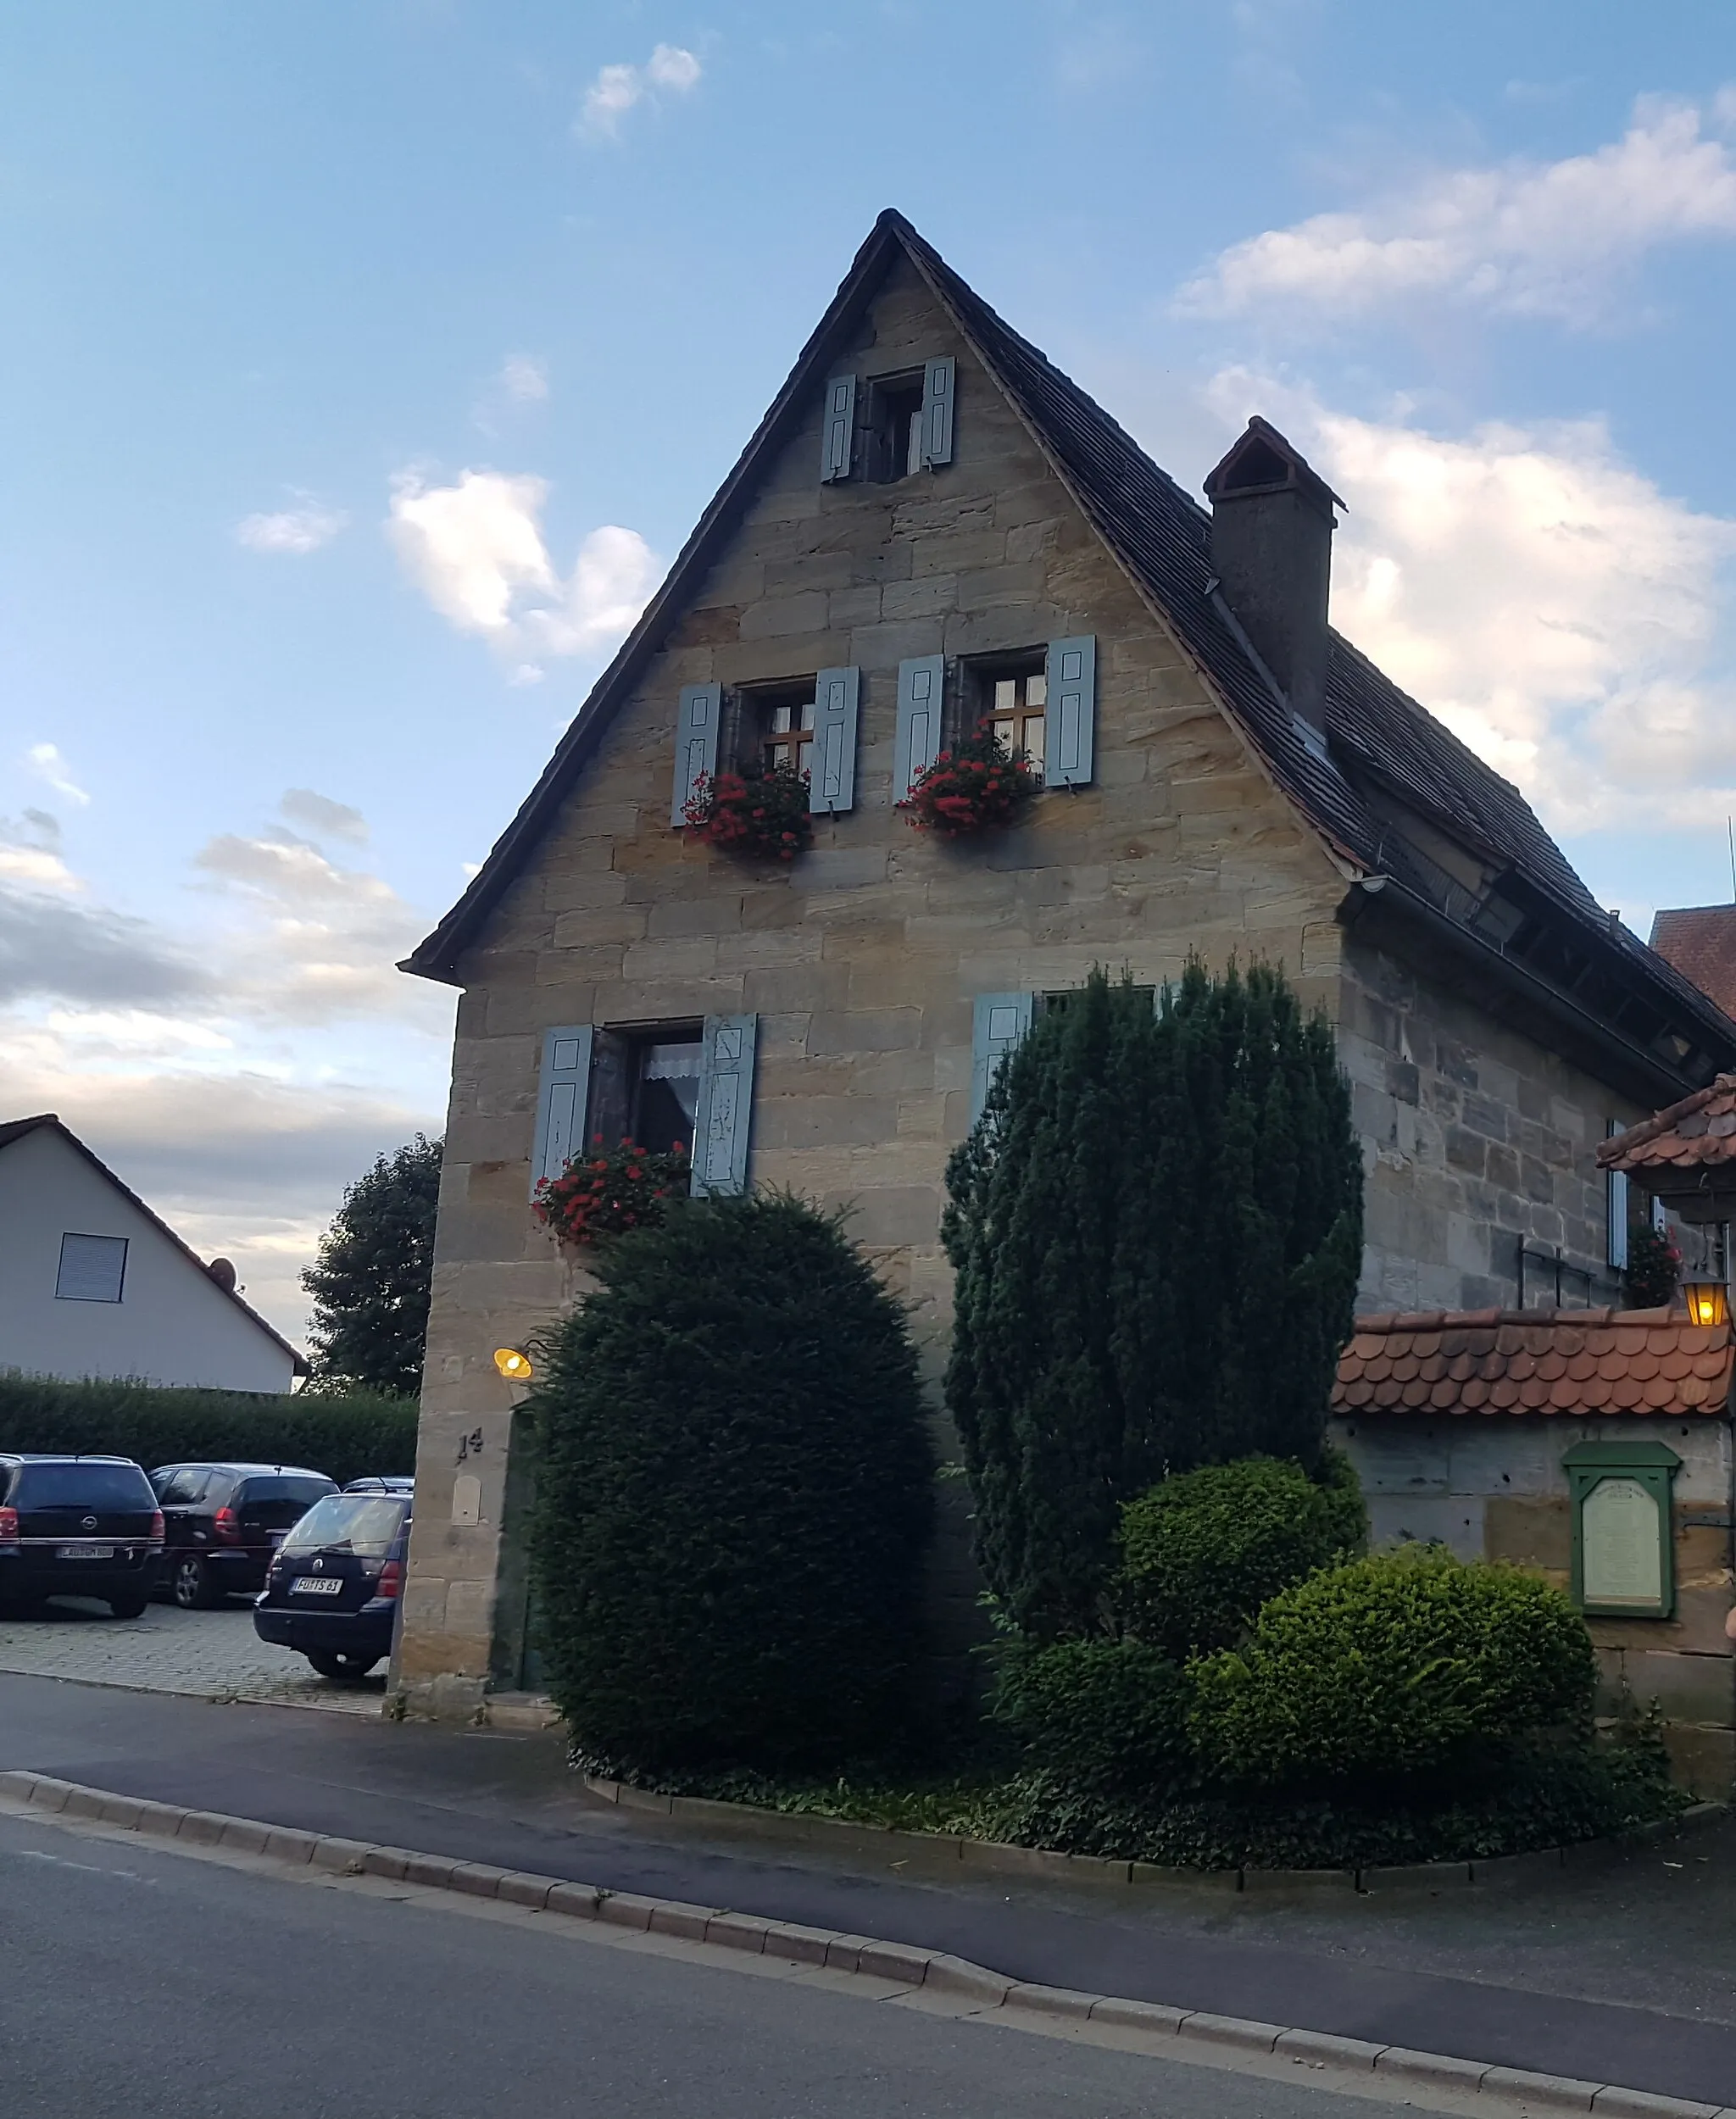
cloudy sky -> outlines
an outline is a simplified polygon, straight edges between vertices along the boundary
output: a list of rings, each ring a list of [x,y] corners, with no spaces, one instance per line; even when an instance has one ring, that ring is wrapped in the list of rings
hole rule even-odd
[[[868,0],[849,10],[790,0],[330,0],[240,8],[222,0],[63,0],[0,19],[0,280],[7,289],[0,748],[0,1116],[55,1108],[203,1251],[225,1250],[274,1320],[299,1328],[298,1271],[351,1176],[443,1112],[452,997],[392,968],[464,886],[760,415],[879,208],[899,204],[993,302],[1108,404],[1191,487],[1255,409],[1288,430],[1348,500],[1333,589],[1336,620],[1534,799],[1600,895],[1644,932],[1653,907],[1728,897],[1736,742],[1728,352],[1736,257],[1736,19],[1725,0],[1466,0],[1396,8],[1384,0]]]

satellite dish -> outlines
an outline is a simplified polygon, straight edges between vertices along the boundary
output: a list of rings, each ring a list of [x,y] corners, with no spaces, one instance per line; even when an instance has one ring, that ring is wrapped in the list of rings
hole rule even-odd
[[[236,1267],[229,1259],[220,1256],[213,1259],[206,1268],[208,1274],[225,1293],[236,1293],[237,1278]]]

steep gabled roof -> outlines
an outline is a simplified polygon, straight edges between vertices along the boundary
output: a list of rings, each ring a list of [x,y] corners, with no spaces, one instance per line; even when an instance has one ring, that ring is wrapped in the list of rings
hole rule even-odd
[[[1707,906],[1661,909],[1654,915],[1650,946],[1728,1015],[1736,1014],[1736,903]]]
[[[1405,887],[1417,882],[1415,860],[1361,791],[1364,784],[1385,787],[1576,927],[1585,951],[1617,980],[1644,985],[1666,1009],[1692,1019],[1711,1050],[1736,1059],[1736,1026],[1666,962],[1605,915],[1522,795],[1341,637],[1333,634],[1327,691],[1327,743],[1298,720],[1253,658],[1217,587],[1210,560],[1210,519],[1090,397],[1005,323],[899,214],[888,209],[878,220],[796,364],[656,594],[566,731],[543,774],[460,899],[400,968],[457,983],[459,958],[553,820],[610,720],[717,553],[764,459],[781,438],[787,414],[822,381],[834,349],[898,258],[908,259],[1013,406],[1048,462],[1143,598],[1194,660],[1278,787],[1353,874],[1393,875]]]
[[[176,1232],[53,1113],[46,1113],[0,1124],[0,1151],[25,1137],[47,1128],[54,1132],[136,1208],[178,1252],[255,1326],[291,1357],[295,1374],[307,1375],[308,1361],[234,1289],[210,1273],[207,1266]]]

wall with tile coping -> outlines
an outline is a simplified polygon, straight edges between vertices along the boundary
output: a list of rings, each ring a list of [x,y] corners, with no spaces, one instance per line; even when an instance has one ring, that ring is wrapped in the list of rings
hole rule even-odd
[[[1723,1631],[1733,1596],[1733,1500],[1736,1500],[1736,1460],[1729,1419],[1459,1415],[1433,1419],[1365,1414],[1333,1420],[1333,1434],[1355,1463],[1368,1499],[1373,1542],[1378,1546],[1412,1539],[1438,1541],[1465,1559],[1505,1560],[1538,1571],[1565,1590],[1571,1581],[1572,1510],[1563,1454],[1577,1442],[1664,1441],[1683,1460],[1672,1488],[1678,1609],[1672,1619],[1591,1619],[1605,1709],[1614,1710],[1624,1690],[1642,1707],[1658,1700],[1667,1720],[1666,1735],[1678,1774],[1699,1794],[1727,1798],[1736,1781],[1736,1651]]]

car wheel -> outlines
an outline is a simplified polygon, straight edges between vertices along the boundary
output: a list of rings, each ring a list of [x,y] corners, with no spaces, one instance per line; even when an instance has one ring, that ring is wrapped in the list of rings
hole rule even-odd
[[[379,1656],[309,1650],[304,1652],[307,1659],[318,1674],[331,1679],[359,1679],[371,1671],[380,1660]]]
[[[204,1561],[198,1554],[186,1554],[176,1559],[171,1570],[170,1586],[174,1603],[182,1610],[210,1609],[223,1601],[222,1593],[213,1586]]]
[[[123,1597],[110,1597],[107,1600],[113,1617],[118,1621],[134,1621],[144,1615],[149,1601],[147,1592],[137,1592]]]

